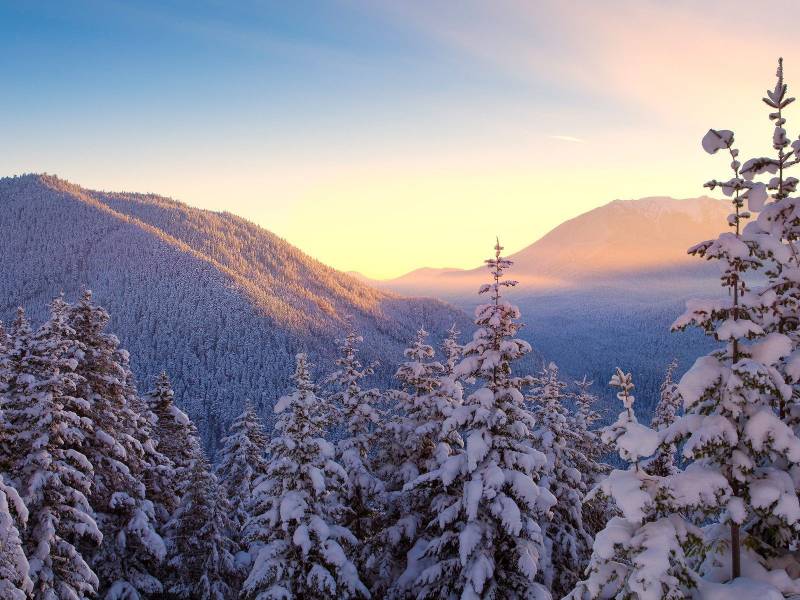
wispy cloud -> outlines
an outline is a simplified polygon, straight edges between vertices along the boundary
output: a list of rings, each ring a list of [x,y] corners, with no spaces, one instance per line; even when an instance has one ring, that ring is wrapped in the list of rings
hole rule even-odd
[[[585,143],[586,140],[576,137],[568,135],[549,135],[548,137],[551,139],[568,142],[573,143]]]

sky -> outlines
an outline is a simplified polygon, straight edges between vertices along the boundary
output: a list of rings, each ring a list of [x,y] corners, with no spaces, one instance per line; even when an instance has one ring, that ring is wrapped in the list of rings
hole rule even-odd
[[[194,0],[153,2],[0,0],[0,176],[45,171],[92,189],[159,193],[205,209],[233,211],[272,231],[328,265],[378,278],[392,278],[418,267],[474,267],[491,251],[496,234],[509,252],[524,248],[561,222],[614,199],[653,196],[693,197],[703,194],[703,181],[726,175],[726,160],[703,154],[699,142],[708,127],[734,129],[743,155],[769,152],[771,126],[760,98],[773,83],[777,56],[784,56],[788,84],[800,93],[800,38],[793,29],[800,16],[800,4],[779,0],[764,10],[753,2],[614,1],[505,1],[355,0],[316,2]]]

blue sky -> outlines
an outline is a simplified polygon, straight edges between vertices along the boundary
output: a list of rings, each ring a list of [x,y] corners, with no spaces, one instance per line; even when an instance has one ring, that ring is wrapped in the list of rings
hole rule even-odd
[[[90,188],[159,192],[201,207],[236,212],[261,224],[331,265],[386,278],[419,266],[471,266],[478,263],[498,233],[511,251],[523,247],[563,220],[618,197],[698,195],[718,165],[700,154],[698,142],[707,127],[743,127],[752,147],[761,147],[761,130],[769,127],[757,100],[771,81],[778,53],[786,55],[788,74],[800,73],[800,52],[790,25],[799,11],[790,3],[783,4],[784,19],[775,24],[746,4],[673,2],[317,2],[0,2],[0,67],[4,76],[0,105],[0,175],[48,171]],[[733,12],[748,24],[732,49],[728,18]]]

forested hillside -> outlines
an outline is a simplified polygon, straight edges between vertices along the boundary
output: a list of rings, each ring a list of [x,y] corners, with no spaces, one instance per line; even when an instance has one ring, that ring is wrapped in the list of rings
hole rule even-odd
[[[82,287],[88,287],[113,316],[110,328],[130,351],[138,383],[145,388],[163,368],[173,377],[177,400],[196,421],[206,444],[212,451],[225,428],[249,397],[264,415],[287,386],[292,367],[286,359],[301,351],[309,352],[312,360],[329,364],[336,350],[335,340],[345,334],[348,320],[365,336],[365,358],[383,362],[376,375],[386,383],[404,347],[421,325],[438,338],[454,323],[468,331],[469,321],[462,312],[436,300],[408,299],[375,289],[312,259],[268,231],[231,214],[204,211],[153,195],[102,193],[83,189],[52,176],[31,175],[0,179],[0,319],[10,322],[18,305],[25,305],[35,323],[44,319],[49,301],[62,291],[70,298],[79,297]]]

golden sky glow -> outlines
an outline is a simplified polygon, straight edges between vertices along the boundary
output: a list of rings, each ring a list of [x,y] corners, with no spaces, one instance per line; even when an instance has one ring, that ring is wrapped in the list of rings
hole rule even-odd
[[[314,22],[307,14],[283,15],[282,28],[273,27],[274,14],[242,15],[241,22],[225,22],[210,9],[179,29],[156,5],[145,11],[112,4],[99,24],[77,10],[50,16],[97,33],[101,26],[143,27],[156,38],[152,56],[124,54],[125,47],[62,55],[64,76],[52,75],[49,84],[57,106],[24,94],[41,88],[24,62],[11,74],[12,94],[0,102],[0,124],[15,142],[0,148],[1,174],[50,171],[88,187],[161,193],[204,208],[232,211],[265,226],[329,265],[379,278],[395,277],[419,266],[473,267],[484,258],[497,234],[510,252],[523,248],[562,221],[614,199],[657,195],[700,196],[704,180],[725,174],[725,160],[702,153],[699,141],[708,127],[735,129],[744,154],[768,152],[771,127],[759,98],[773,81],[776,58],[783,54],[790,91],[800,92],[800,45],[793,29],[800,11],[793,2],[773,7],[780,20],[745,2],[647,2],[514,2],[404,3],[344,2],[339,6],[354,24]],[[112,61],[118,72],[92,61]]]

